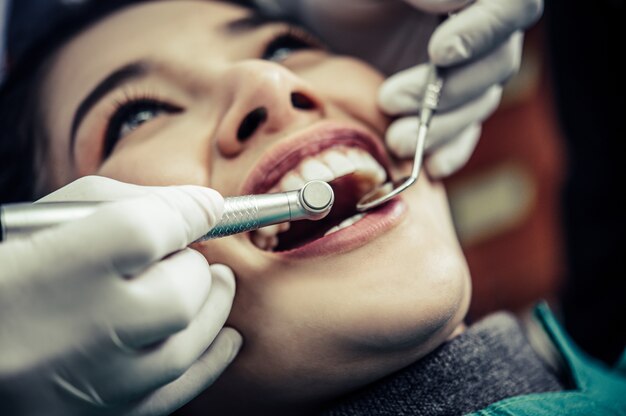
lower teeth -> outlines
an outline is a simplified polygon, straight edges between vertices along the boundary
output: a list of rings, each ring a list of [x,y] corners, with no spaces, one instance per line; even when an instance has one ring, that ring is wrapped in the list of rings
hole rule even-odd
[[[360,213],[346,219],[343,221],[338,225],[333,227],[327,231],[323,236],[327,236],[336,232],[340,230],[348,227],[354,224],[364,217],[365,214]]]
[[[279,234],[275,234],[262,229],[260,229],[252,234],[252,241],[257,247],[265,251],[274,251],[279,245]],[[351,226],[363,218],[366,215],[362,213],[358,213],[344,220],[339,224],[333,227],[324,233],[324,237]],[[285,231],[289,229],[289,227],[280,227]],[[269,229],[275,226],[265,227],[269,231],[274,231]]]

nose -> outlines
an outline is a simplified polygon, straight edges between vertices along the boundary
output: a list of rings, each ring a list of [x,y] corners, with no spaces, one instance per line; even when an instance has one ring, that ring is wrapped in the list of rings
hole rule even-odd
[[[257,138],[279,132],[298,125],[305,125],[322,117],[324,113],[323,103],[313,92],[311,87],[295,74],[277,63],[254,60],[239,63],[227,69],[220,81],[220,87],[225,93],[226,111],[216,130],[218,149],[223,156],[234,157],[244,150],[247,145]]]

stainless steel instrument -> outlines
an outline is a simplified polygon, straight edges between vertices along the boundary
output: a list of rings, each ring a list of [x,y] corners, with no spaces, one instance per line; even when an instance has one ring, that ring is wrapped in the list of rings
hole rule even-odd
[[[225,198],[223,215],[219,223],[198,241],[202,241],[254,230],[274,224],[306,219],[317,220],[324,218],[330,211],[334,202],[334,194],[332,188],[324,181],[312,181],[305,184],[301,189],[282,193],[251,195]],[[107,202],[51,202],[49,203],[19,203],[0,206],[0,241],[26,236],[32,233],[46,228],[82,218],[91,214],[100,206]]]
[[[391,180],[379,186],[362,197],[357,204],[356,209],[361,212],[377,207],[395,197],[408,188],[416,182],[421,170],[426,138],[430,126],[430,122],[437,108],[443,85],[443,80],[438,71],[436,66],[431,64],[429,70],[427,81],[420,113],[417,134],[417,138],[412,171],[411,175],[397,180]]]

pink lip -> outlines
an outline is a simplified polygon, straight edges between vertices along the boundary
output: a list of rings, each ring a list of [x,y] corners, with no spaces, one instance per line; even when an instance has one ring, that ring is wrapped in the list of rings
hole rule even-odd
[[[398,225],[404,218],[407,212],[407,204],[403,199],[398,197],[379,208],[369,212],[360,220],[353,225],[294,249],[270,254],[284,258],[297,259],[342,254],[356,249],[364,245]]]
[[[247,177],[240,190],[240,195],[264,193],[274,186],[287,172],[293,169],[306,157],[318,154],[328,148],[339,145],[363,148],[375,157],[380,164],[388,170],[390,163],[381,140],[365,129],[352,123],[325,121],[314,125],[284,140],[280,141],[267,152],[263,156]]]

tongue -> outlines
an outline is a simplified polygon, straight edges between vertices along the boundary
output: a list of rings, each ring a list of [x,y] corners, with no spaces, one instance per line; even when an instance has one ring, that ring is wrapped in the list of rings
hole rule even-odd
[[[288,232],[278,234],[279,244],[274,251],[284,251],[296,248],[323,237],[326,231],[339,224],[344,220],[356,214],[356,204],[361,197],[371,188],[370,180],[357,174],[350,174],[333,180],[330,184],[334,191],[335,199],[332,210],[324,219],[317,221],[297,221],[292,223]]]

